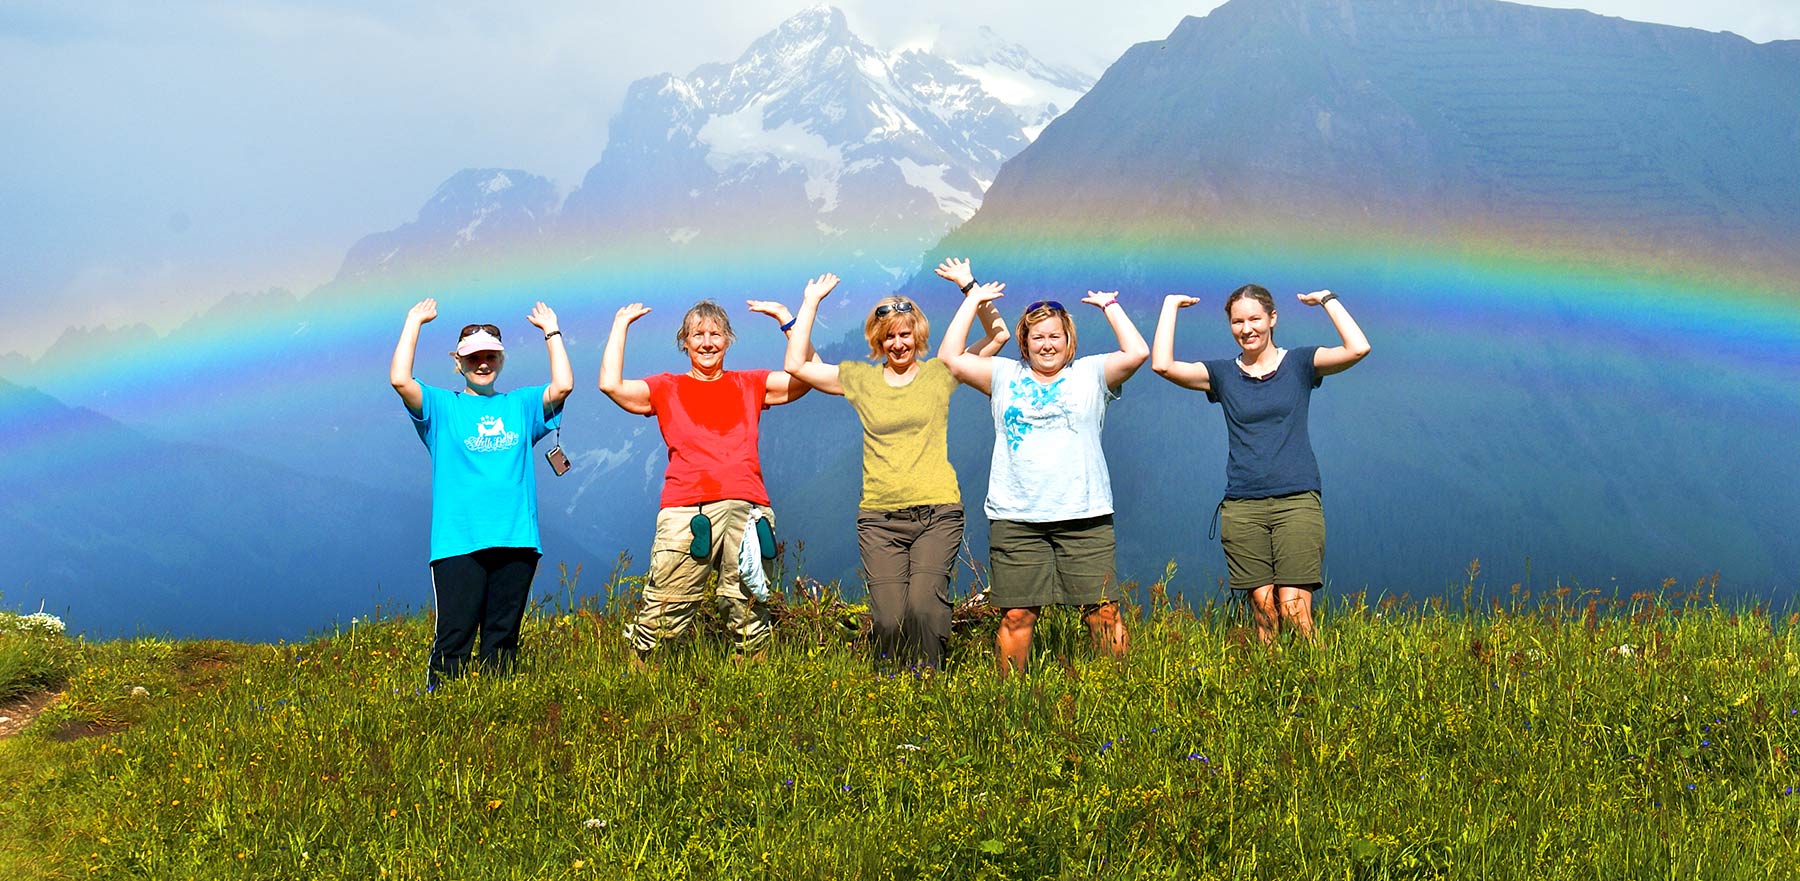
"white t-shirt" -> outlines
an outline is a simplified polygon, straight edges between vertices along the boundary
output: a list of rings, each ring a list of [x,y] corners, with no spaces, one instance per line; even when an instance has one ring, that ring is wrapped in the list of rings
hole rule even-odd
[[[996,432],[985,509],[988,518],[1026,522],[1055,522],[1113,513],[1110,480],[1101,441],[1106,405],[1120,396],[1117,391],[1105,387],[1103,354],[1075,360],[1047,384],[1038,381],[1027,366],[1006,358],[993,358],[991,408]]]

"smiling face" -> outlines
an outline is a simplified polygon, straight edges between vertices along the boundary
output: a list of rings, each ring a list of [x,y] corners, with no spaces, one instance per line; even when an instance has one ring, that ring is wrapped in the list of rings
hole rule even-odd
[[[1035,372],[1046,376],[1053,375],[1064,368],[1072,356],[1072,342],[1068,333],[1065,313],[1050,314],[1030,324],[1022,338],[1022,343],[1028,363]]]
[[[730,335],[716,320],[703,317],[690,321],[683,339],[684,347],[690,359],[692,367],[703,372],[714,372],[721,369],[724,356],[732,341]]]
[[[920,352],[928,349],[930,334],[929,323],[915,303],[905,297],[888,297],[877,303],[865,323],[865,335],[870,347],[870,358],[883,360],[888,368],[897,373],[904,373],[917,363]]]
[[[1262,296],[1249,291],[1252,285],[1247,285],[1234,292],[1226,305],[1226,315],[1231,323],[1231,336],[1244,351],[1244,360],[1254,360],[1273,344],[1275,315],[1270,303],[1263,303],[1268,294],[1261,288],[1255,288]]]
[[[458,370],[463,376],[468,386],[473,390],[482,390],[491,389],[504,365],[504,352],[488,350],[475,352],[457,357]]]
[[[896,322],[886,335],[882,341],[882,348],[886,358],[887,366],[896,373],[905,373],[916,360],[916,352],[913,328],[907,323]]]

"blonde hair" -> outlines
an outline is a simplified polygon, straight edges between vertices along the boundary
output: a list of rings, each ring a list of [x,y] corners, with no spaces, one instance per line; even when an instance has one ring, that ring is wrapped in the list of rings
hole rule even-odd
[[[711,320],[717,325],[727,340],[727,346],[735,342],[735,334],[731,326],[728,314],[715,302],[709,299],[704,299],[693,306],[686,312],[676,335],[676,339],[678,351],[687,352],[686,338],[695,325],[704,320]]]
[[[880,362],[886,358],[882,343],[898,321],[905,321],[913,332],[915,352],[929,349],[930,331],[929,320],[914,300],[896,295],[884,298],[876,303],[865,323],[865,335],[870,348],[870,359]],[[911,307],[909,311],[891,311],[884,315],[877,315],[875,310],[885,306],[894,306],[905,303]]]
[[[1062,325],[1069,342],[1067,364],[1074,360],[1077,343],[1077,332],[1071,315],[1064,309],[1059,306],[1054,306],[1048,301],[1042,301],[1032,305],[1020,318],[1015,335],[1022,361],[1029,362],[1030,358],[1028,340],[1030,326],[1053,316],[1060,317]]]

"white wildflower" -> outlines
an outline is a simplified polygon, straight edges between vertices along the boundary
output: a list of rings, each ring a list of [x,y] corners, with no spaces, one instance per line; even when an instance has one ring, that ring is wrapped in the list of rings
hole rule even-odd
[[[607,827],[607,821],[599,818],[589,818],[583,822],[584,828],[590,830],[600,830]]]
[[[45,633],[51,635],[62,635],[66,630],[65,623],[57,616],[40,611],[32,614],[17,617],[17,627],[20,631]]]

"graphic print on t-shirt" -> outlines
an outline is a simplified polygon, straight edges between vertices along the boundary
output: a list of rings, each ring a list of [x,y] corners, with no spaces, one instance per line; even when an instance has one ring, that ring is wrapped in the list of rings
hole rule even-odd
[[[1002,413],[1009,450],[1017,451],[1025,436],[1040,427],[1054,427],[1073,428],[1072,416],[1066,400],[1060,394],[1066,376],[1060,376],[1053,382],[1047,385],[1038,382],[1028,373],[1023,372],[1009,383],[1010,404]]]
[[[519,434],[507,430],[502,419],[496,415],[486,415],[481,417],[476,427],[476,435],[463,440],[464,446],[471,452],[481,453],[496,452],[513,448],[519,441]]]

